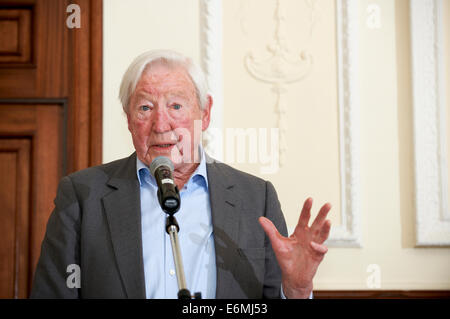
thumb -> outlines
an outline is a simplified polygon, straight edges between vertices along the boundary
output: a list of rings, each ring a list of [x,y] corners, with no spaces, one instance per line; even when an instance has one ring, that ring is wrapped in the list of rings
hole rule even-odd
[[[265,217],[260,217],[258,220],[263,229],[270,240],[274,249],[278,248],[281,243],[281,240],[283,236],[279,233],[275,226],[270,220]]]

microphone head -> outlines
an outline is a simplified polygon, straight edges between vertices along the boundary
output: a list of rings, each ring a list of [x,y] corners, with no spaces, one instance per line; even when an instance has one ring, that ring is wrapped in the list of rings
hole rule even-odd
[[[161,166],[165,166],[169,168],[172,173],[174,169],[174,167],[172,162],[168,157],[162,156],[157,156],[152,162],[149,168],[152,175],[155,176],[155,171]]]

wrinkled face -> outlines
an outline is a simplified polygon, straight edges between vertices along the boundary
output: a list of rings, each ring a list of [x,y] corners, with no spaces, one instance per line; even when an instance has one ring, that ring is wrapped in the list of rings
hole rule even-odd
[[[132,135],[133,142],[138,158],[148,166],[157,156],[165,156],[171,159],[176,169],[187,165],[191,165],[194,161],[194,150],[197,152],[201,137],[201,132],[208,128],[210,118],[211,98],[205,110],[200,109],[194,85],[186,71],[180,67],[171,67],[160,64],[152,65],[150,69],[144,72],[138,83],[134,92],[130,98],[127,115],[129,131]]]

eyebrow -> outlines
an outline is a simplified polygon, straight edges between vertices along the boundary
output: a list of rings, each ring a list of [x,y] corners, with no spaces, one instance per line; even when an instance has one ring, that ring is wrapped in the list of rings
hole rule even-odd
[[[177,90],[173,91],[168,93],[168,97],[180,97],[185,99],[189,99],[188,94],[185,93],[185,92]],[[154,96],[144,91],[138,91],[136,94],[136,98],[145,98],[150,99]]]
[[[151,96],[151,94],[149,94],[143,91],[139,91],[138,93],[137,91],[136,97],[139,98],[150,98]]]
[[[174,92],[169,92],[168,96],[171,97],[180,97],[186,99],[188,99],[188,96],[185,92],[181,91],[172,91]]]

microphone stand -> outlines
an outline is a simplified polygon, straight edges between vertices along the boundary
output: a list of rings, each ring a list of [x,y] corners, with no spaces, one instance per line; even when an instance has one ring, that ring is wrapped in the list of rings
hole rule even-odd
[[[180,209],[180,199],[178,187],[173,183],[172,172],[174,168],[172,163],[169,158],[163,157],[156,157],[150,166],[150,171],[157,181],[158,187],[157,198],[162,209],[167,215],[165,228],[170,237],[174,261],[176,270],[177,282],[179,288],[178,299],[192,299],[191,293],[187,288],[186,282],[180,249],[180,245],[178,235],[180,228],[174,214]],[[201,299],[201,293],[195,293],[195,299]]]
[[[166,219],[166,232],[169,234],[172,248],[173,255],[176,271],[177,281],[179,289],[178,295],[178,299],[191,299],[191,295],[187,287],[186,282],[182,260],[178,235],[179,230],[179,226],[176,219],[173,215],[168,215]]]
[[[172,214],[168,214],[166,221],[166,232],[169,234],[171,243],[176,272],[178,286],[179,288],[178,299],[192,299],[191,293],[187,288],[182,259],[180,250],[180,246],[178,234],[180,228],[176,219]],[[201,299],[201,293],[199,292],[194,295],[194,299]]]

